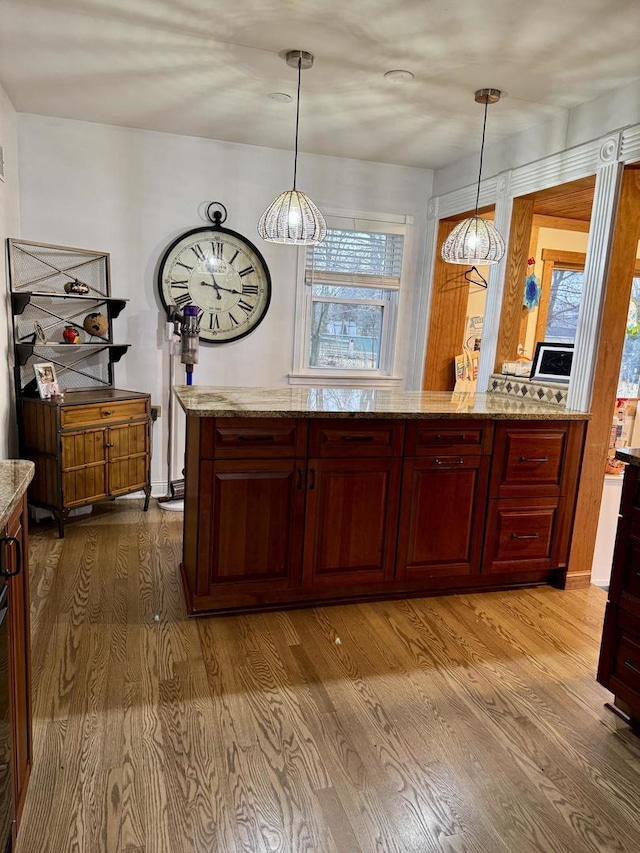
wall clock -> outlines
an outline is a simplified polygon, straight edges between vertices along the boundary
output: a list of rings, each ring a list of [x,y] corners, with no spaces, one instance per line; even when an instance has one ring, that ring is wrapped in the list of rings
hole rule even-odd
[[[158,284],[161,300],[167,310],[172,304],[181,309],[186,305],[195,305],[198,309],[200,340],[207,343],[225,343],[237,340],[251,333],[264,318],[270,304],[271,292],[271,277],[265,261],[258,249],[246,238],[234,231],[222,227],[227,212],[223,205],[215,202],[207,206],[207,216],[213,225],[191,230],[178,237],[167,249],[159,265]],[[211,211],[214,206],[222,210]]]

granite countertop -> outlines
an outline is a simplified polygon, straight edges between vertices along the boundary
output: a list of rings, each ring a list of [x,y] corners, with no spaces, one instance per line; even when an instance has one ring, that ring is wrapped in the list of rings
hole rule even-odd
[[[640,467],[640,448],[621,448],[616,450],[615,458],[623,462]]]
[[[529,400],[521,400],[497,394],[477,394],[442,392],[421,392],[380,389],[293,387],[275,388],[191,386],[175,386],[175,393],[186,415],[197,417],[315,417],[430,419],[476,418],[503,419],[585,420],[590,418],[589,414]]]
[[[34,475],[34,463],[26,460],[0,460],[0,529],[4,527],[10,516],[23,496]]]

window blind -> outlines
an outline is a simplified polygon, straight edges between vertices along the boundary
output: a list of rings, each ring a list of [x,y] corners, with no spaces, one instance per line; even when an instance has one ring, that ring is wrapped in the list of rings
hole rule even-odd
[[[310,247],[306,256],[305,282],[309,284],[318,283],[334,285],[399,289],[404,243],[404,235],[335,229],[329,229],[324,241],[316,246]]]

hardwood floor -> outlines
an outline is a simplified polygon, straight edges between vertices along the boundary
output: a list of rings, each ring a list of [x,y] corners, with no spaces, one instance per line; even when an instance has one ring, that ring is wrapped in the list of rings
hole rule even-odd
[[[568,592],[545,588],[187,621],[178,576],[182,516],[124,500],[96,507],[92,517],[68,524],[65,540],[57,540],[53,527],[32,525],[32,567],[35,761],[16,853],[267,853],[355,853],[409,853],[639,851],[640,847],[640,740],[602,706],[611,696],[594,681],[606,594],[595,588]]]

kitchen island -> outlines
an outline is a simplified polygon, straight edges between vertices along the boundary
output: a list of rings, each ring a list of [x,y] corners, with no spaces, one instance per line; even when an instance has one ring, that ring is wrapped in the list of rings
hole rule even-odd
[[[587,414],[549,405],[488,394],[457,394],[368,389],[291,387],[281,389],[179,386],[174,390],[187,416],[186,484],[182,575],[188,610],[191,614],[233,612],[554,583],[564,587]]]

